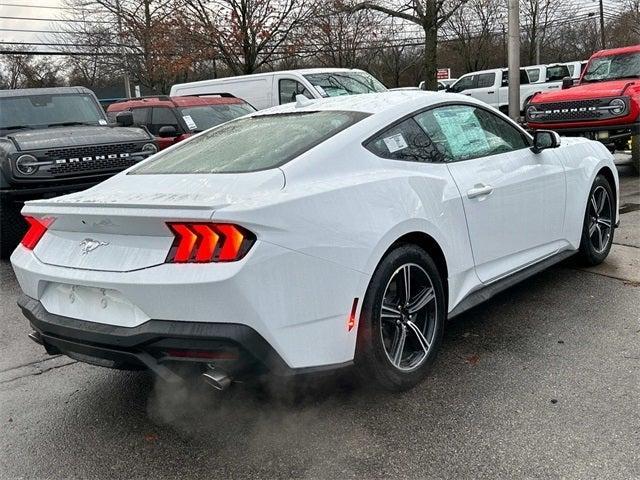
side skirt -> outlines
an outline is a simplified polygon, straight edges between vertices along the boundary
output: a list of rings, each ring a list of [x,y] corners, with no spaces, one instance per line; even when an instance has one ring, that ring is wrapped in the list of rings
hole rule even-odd
[[[578,253],[572,250],[558,253],[539,262],[514,273],[506,277],[489,284],[473,292],[460,302],[448,315],[448,319],[453,318],[470,309],[486,301],[495,295],[552,266]]]

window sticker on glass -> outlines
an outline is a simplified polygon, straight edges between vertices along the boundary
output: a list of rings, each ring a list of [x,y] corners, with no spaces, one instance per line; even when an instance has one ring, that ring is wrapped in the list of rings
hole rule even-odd
[[[107,125],[108,123],[107,121],[103,119],[99,119],[98,122],[101,125]]]
[[[195,130],[197,129],[197,125],[196,124],[190,115],[184,115],[183,118],[187,126],[190,130]]]
[[[408,145],[401,133],[396,134],[388,137],[383,138],[384,143],[385,143],[390,153],[393,153],[397,151],[402,150],[408,147]]]
[[[475,157],[481,152],[489,150],[489,145],[485,133],[478,120],[472,108],[466,108],[453,107],[451,108],[444,108],[434,111],[434,116],[439,126],[446,138],[452,155],[459,159]]]

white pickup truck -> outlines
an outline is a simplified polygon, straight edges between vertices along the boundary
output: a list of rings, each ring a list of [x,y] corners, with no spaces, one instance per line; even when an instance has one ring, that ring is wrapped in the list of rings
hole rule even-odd
[[[461,76],[454,84],[447,88],[447,91],[468,95],[483,101],[492,106],[499,109],[505,113],[508,111],[508,69],[492,69],[482,71],[474,72]],[[536,93],[562,88],[562,81],[543,83],[531,83],[527,73],[524,69],[520,69],[520,112],[524,112],[525,106]]]

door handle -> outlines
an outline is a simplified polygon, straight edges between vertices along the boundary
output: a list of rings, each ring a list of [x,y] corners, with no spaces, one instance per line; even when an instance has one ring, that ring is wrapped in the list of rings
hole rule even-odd
[[[471,189],[467,191],[467,195],[469,199],[475,198],[477,197],[491,194],[493,191],[493,186],[480,184],[475,186]]]
[[[471,93],[464,93],[464,95],[471,96]]]
[[[494,94],[496,92],[494,91],[490,91],[486,93],[490,94]]]

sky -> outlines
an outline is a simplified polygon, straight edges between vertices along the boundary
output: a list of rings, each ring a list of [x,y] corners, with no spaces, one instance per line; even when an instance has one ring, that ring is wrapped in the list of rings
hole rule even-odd
[[[64,0],[0,0],[0,17],[56,18],[61,17],[66,11],[54,8],[40,8],[43,7],[64,7]],[[49,30],[55,30],[58,22],[24,20],[0,18],[0,41],[7,42],[13,41],[18,42],[31,42],[46,41],[46,36],[42,34],[31,32],[15,32],[5,31],[1,29]],[[13,45],[3,45],[1,46],[11,48]]]

